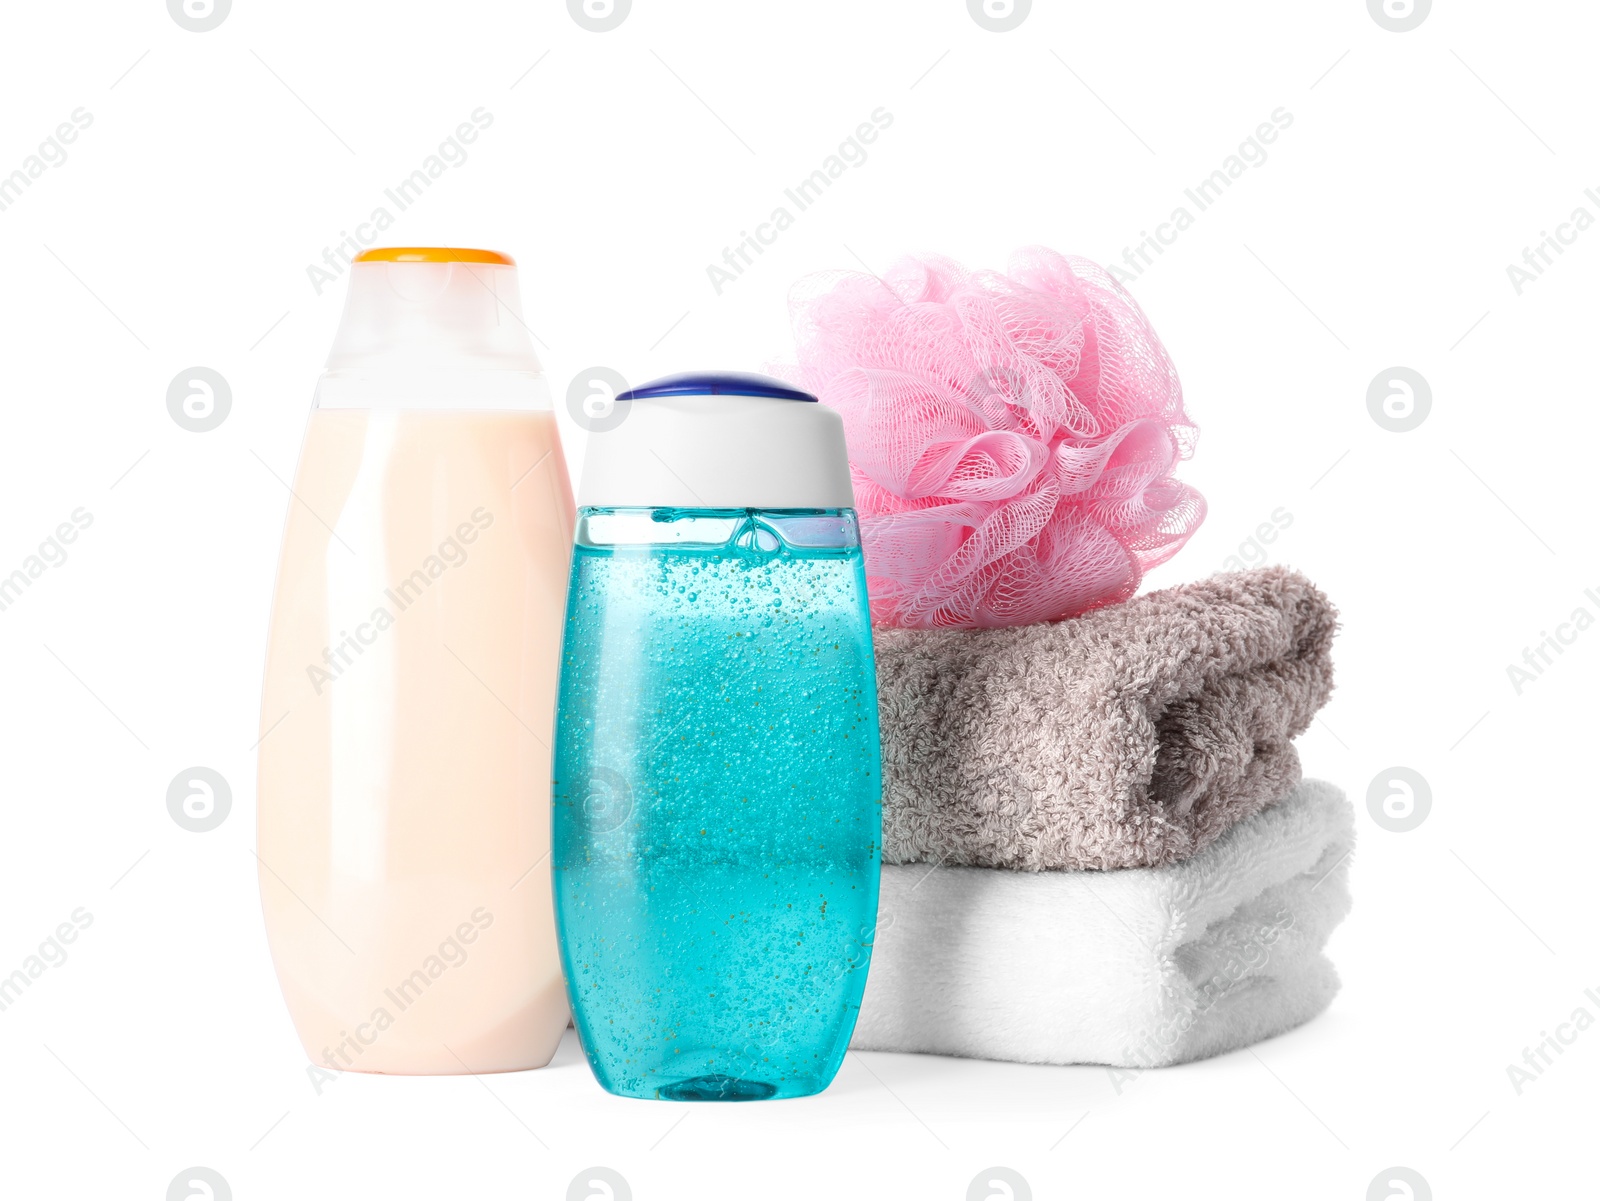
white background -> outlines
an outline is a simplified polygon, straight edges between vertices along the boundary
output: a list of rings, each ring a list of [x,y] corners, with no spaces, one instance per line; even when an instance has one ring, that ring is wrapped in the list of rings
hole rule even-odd
[[[1596,231],[1586,232],[1518,296],[1505,268],[1600,186],[1593,122],[1593,5],[1443,0],[1414,32],[1386,32],[1358,0],[1080,4],[1041,0],[1013,32],[980,29],[959,0],[636,3],[614,32],[583,30],[559,3],[240,0],[214,32],[185,32],[157,0],[7,4],[0,44],[0,174],[11,172],[80,105],[94,123],[0,218],[5,429],[0,442],[0,575],[11,571],[80,505],[94,524],[0,619],[5,836],[0,843],[0,972],[9,972],[79,906],[94,923],[0,1020],[5,1194],[160,1199],[180,1168],[210,1165],[240,1198],[557,1197],[590,1164],[621,1171],[636,1197],[962,1197],[979,1169],[1005,1164],[1026,1176],[1035,1196],[1363,1197],[1382,1168],[1409,1165],[1439,1198],[1570,1195],[1591,1177],[1600,1029],[1588,1031],[1519,1096],[1505,1069],[1600,989],[1593,925],[1596,786],[1589,762],[1600,629],[1586,631],[1519,696],[1505,669],[1581,605],[1600,617],[1594,511]],[[682,1108],[606,1097],[570,1038],[549,1070],[472,1080],[347,1076],[315,1093],[266,954],[252,855],[257,704],[276,550],[310,393],[342,304],[343,281],[316,294],[304,270],[480,105],[495,122],[384,240],[501,247],[519,259],[528,315],[558,394],[586,366],[609,365],[633,381],[688,367],[758,368],[789,353],[786,290],[803,274],[932,250],[984,267],[1033,242],[1114,262],[1281,105],[1294,123],[1131,287],[1171,349],[1202,438],[1183,474],[1208,496],[1211,515],[1188,547],[1146,582],[1157,587],[1216,571],[1281,506],[1294,520],[1265,556],[1309,572],[1343,609],[1337,697],[1302,743],[1307,771],[1348,788],[1361,813],[1353,914],[1330,943],[1345,987],[1325,1017],[1265,1045],[1114,1087],[1106,1072],[853,1053],[825,1096],[769,1105]],[[881,105],[893,126],[740,280],[716,296],[705,269]],[[213,833],[186,833],[166,815],[167,782],[201,763],[232,783],[232,816]],[[167,382],[197,363],[226,376],[234,405],[220,428],[195,435],[167,416]],[[1368,783],[1399,764],[1431,785],[1432,812],[1409,834],[1385,831],[1365,811]],[[1398,364],[1427,378],[1433,409],[1411,433],[1388,432],[1367,413],[1368,382]],[[574,470],[583,437],[562,414]]]

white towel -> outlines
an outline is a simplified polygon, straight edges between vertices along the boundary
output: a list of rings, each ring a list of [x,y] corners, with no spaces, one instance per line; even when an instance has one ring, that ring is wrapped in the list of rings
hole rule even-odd
[[[1199,855],[1169,867],[1105,871],[1023,871],[918,865],[883,866],[879,918],[862,1007],[851,1044],[855,1049],[926,1053],[1038,1063],[1156,1067],[1217,1054],[1284,1032],[1323,1011],[1339,988],[1338,974],[1322,952],[1327,938],[1349,910],[1348,861],[1354,838],[1353,810],[1339,788],[1308,779],[1277,804],[1239,823]]]

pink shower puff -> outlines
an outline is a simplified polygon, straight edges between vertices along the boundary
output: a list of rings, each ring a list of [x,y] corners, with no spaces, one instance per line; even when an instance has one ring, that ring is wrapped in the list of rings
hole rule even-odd
[[[1014,255],[1008,273],[968,271],[941,257],[905,258],[883,276],[833,272],[803,280],[791,296],[800,381],[844,417],[875,624],[907,627],[998,627],[1065,618],[1134,595],[1144,571],[1174,555],[1204,519],[1204,500],[1171,474],[1178,461],[1191,455],[1197,431],[1185,416],[1176,370],[1136,302],[1104,269],[1086,260],[1031,247]]]

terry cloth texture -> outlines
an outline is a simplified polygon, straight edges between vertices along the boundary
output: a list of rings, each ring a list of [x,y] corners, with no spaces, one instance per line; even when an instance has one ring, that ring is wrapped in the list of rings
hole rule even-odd
[[[851,1045],[857,1049],[924,1053],[1037,1063],[1157,1067],[1214,1055],[1285,1032],[1323,1011],[1339,988],[1338,978],[1322,947],[1349,909],[1348,860],[1353,844],[1353,811],[1341,791],[1328,783],[1307,780],[1280,803],[1244,820],[1201,854],[1177,866],[1105,872],[1057,871],[1030,873],[918,865],[882,867],[879,917],[866,991]]]
[[[1300,574],[1276,567],[1227,574],[1149,594],[1066,621],[1003,629],[934,631],[883,629],[875,631],[884,776],[883,861],[1034,870],[1154,866],[1178,862],[1211,844],[1230,827],[1288,793],[1301,776],[1292,738],[1305,730],[1330,695],[1336,614],[1324,595]]]

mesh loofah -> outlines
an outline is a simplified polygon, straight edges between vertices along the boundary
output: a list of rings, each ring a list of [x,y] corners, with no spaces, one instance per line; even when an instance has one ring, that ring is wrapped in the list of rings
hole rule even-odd
[[[1097,264],[1034,247],[1014,255],[1009,274],[968,271],[942,257],[905,258],[884,276],[832,272],[803,280],[790,299],[799,355],[792,374],[844,417],[875,624],[906,627],[998,627],[1064,618],[1133,596],[1144,570],[1176,554],[1204,517],[1204,499],[1170,474],[1192,451],[1196,432],[1183,411],[1181,388],[1171,361],[1133,298]]]

